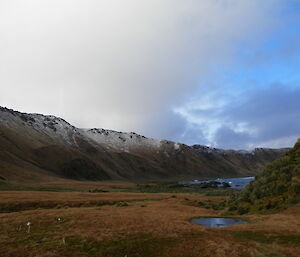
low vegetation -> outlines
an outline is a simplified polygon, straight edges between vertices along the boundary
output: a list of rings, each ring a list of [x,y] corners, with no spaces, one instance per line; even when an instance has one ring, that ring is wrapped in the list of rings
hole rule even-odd
[[[4,183],[0,183],[0,191],[37,191],[56,192],[68,192],[81,191],[83,190],[72,188],[68,188],[61,186],[48,186],[30,185],[26,185],[10,184],[6,183],[2,182]]]
[[[19,186],[9,185],[3,182],[0,186],[0,233],[0,257],[55,257],[59,256],[70,257],[125,257],[221,257],[225,256],[238,257],[300,257],[300,206],[299,202],[300,188],[300,141],[286,155],[266,168],[251,184],[242,191],[229,188],[221,188],[215,183],[204,185],[181,185],[173,183],[152,183],[146,184],[79,182],[72,184],[30,186]],[[250,223],[222,228],[208,228],[189,222],[194,217],[219,217],[227,214],[237,218],[242,217]]]
[[[209,183],[198,184],[192,185],[187,185],[175,183],[161,183],[143,184],[139,184],[134,187],[129,188],[125,191],[129,192],[152,193],[182,193],[201,194],[209,196],[228,196],[239,190],[230,188],[231,187],[226,186],[218,187],[218,184],[213,182],[209,182]]]
[[[300,202],[300,139],[294,148],[287,152],[285,156],[274,162],[270,165],[250,183],[251,184],[238,194],[233,194],[228,203],[228,210],[231,212],[238,212],[239,214],[252,213],[265,213],[274,212],[285,209]]]
[[[79,208],[106,206],[108,205],[124,206],[130,202],[140,202],[166,199],[168,196],[160,194],[148,194],[148,195],[128,193],[124,193],[94,194],[78,192],[33,192],[27,191],[23,192],[11,191],[3,191],[1,194],[0,209],[0,213],[18,212],[27,210],[46,209],[56,209]]]
[[[1,191],[0,204],[12,205],[18,202],[25,205],[29,200],[37,203],[54,202],[59,205],[46,209],[37,204],[34,209],[0,213],[0,257],[35,257],[39,256],[52,257],[62,256],[67,257],[119,257],[208,257],[212,256],[221,257],[225,256],[238,257],[275,257],[298,257],[300,253],[300,247],[299,243],[300,235],[299,219],[300,217],[299,206],[286,213],[271,215],[249,215],[245,217],[250,223],[246,225],[240,225],[219,229],[207,228],[190,222],[191,217],[213,217],[220,216],[220,210],[208,207],[228,198],[225,196],[207,196],[199,194],[163,193],[103,193],[73,192],[49,192]],[[104,202],[115,203],[100,206],[91,205],[95,200]],[[77,206],[68,205],[68,208],[62,204],[72,200],[76,200]]]

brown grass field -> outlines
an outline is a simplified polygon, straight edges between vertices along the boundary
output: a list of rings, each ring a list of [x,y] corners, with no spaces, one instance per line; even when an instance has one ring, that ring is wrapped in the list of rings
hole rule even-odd
[[[79,192],[49,192],[27,191],[0,191],[0,257],[51,257],[58,256],[75,257],[88,256],[111,257],[193,257],[200,256],[215,257],[231,256],[260,257],[300,256],[300,204],[278,214],[260,215],[242,215],[251,223],[244,225],[239,225],[223,228],[207,228],[190,222],[191,217],[210,216],[216,216],[221,215],[219,211],[197,207],[195,201],[204,200],[219,201],[226,198],[193,194],[130,193],[120,192],[95,193]],[[115,184],[106,184],[107,188],[115,188]],[[29,232],[27,222],[32,222]],[[121,183],[120,188],[127,186]],[[86,188],[82,184],[79,188]]]

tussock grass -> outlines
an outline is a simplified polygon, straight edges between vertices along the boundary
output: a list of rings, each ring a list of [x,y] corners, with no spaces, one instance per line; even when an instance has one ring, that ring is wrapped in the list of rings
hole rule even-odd
[[[283,244],[300,246],[300,234],[290,234],[270,233],[262,231],[235,231],[234,233],[233,231],[233,236],[238,239],[246,241],[253,241],[265,244],[271,244],[275,243],[279,244]]]
[[[125,191],[130,192],[151,193],[168,193],[177,194],[175,193],[201,194],[209,196],[229,196],[233,193],[238,191],[240,190],[228,188],[202,188],[196,185],[188,185],[190,186],[185,185],[168,183],[153,183],[151,184],[139,184],[134,187],[129,188]]]
[[[120,202],[146,201],[153,200],[158,200],[163,199],[170,196],[159,194],[149,194],[149,195],[129,193],[105,193],[101,194],[89,193],[67,192],[63,193],[53,192],[38,192],[34,191],[30,192],[26,191],[25,192],[11,191],[4,191],[0,193],[0,213],[13,212],[17,212],[26,210],[43,209],[49,209],[53,208],[60,209],[64,208],[87,207],[109,205],[114,205]]]
[[[10,192],[0,192],[0,202],[5,204],[36,202],[50,202],[54,201],[61,204],[65,202],[86,203],[86,206],[76,206],[68,205],[68,208],[57,208],[24,210],[20,212],[0,213],[0,257],[35,257],[39,256],[48,257],[95,257],[115,257],[119,256],[138,257],[226,257],[250,257],[267,256],[296,257],[300,256],[300,247],[298,243],[300,231],[300,206],[296,206],[283,213],[268,215],[248,215],[241,217],[255,222],[245,225],[240,225],[224,228],[207,228],[190,222],[191,217],[218,217],[221,211],[203,208],[188,203],[209,202],[217,202],[228,199],[224,196],[208,196],[197,194],[176,194],[176,198],[170,197],[174,194],[103,193],[97,194],[93,193],[69,192]],[[102,205],[101,208],[89,205],[94,201],[115,202],[114,205]],[[122,203],[127,202],[129,206],[117,208],[116,203]],[[29,220],[32,224],[31,231],[27,232],[26,224]],[[143,202],[147,203],[146,208],[140,208]]]

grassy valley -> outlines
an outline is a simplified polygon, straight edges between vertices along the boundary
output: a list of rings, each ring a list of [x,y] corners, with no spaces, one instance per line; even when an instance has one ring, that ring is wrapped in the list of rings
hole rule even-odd
[[[25,114],[2,108],[2,122],[0,126],[0,257],[7,257],[118,257],[212,257],[296,257],[300,256],[300,215],[299,192],[300,143],[286,153],[287,149],[257,149],[251,152],[246,152],[216,149],[202,146],[191,146],[163,140],[148,139],[137,134],[95,129],[84,131],[76,128],[59,118],[40,115]],[[204,183],[200,185],[181,185],[176,182],[182,179],[194,179],[253,175],[258,174],[255,181],[243,190],[228,188],[226,183],[219,189],[217,182]],[[211,228],[192,223],[191,219],[197,217],[232,217],[245,219],[249,223],[221,228]],[[119,148],[110,149],[110,141],[114,141]]]
[[[89,185],[84,189],[83,184],[77,186],[78,192],[0,191],[0,256],[7,257],[15,256],[30,257],[45,256],[49,257],[64,256],[72,256],[85,257],[89,256],[108,257],[123,256],[142,257],[162,257],[231,256],[235,257],[240,256],[258,257],[263,256],[300,256],[300,208],[299,204],[285,211],[275,214],[264,215],[258,214],[247,214],[242,216],[251,223],[223,228],[208,228],[189,222],[192,217],[213,217],[222,215],[223,210],[214,209],[210,207],[226,200],[229,196],[208,196],[206,190],[202,193],[144,193],[122,192],[105,192],[91,193],[84,191],[92,185]],[[136,185],[128,184],[120,184],[118,190],[137,190]],[[118,183],[106,185],[102,183],[97,186],[111,190],[116,190]]]
[[[72,256],[85,257],[89,256],[104,257],[126,256],[139,257],[221,257],[225,256],[240,257],[298,257],[300,253],[300,210],[298,186],[299,166],[299,142],[286,155],[272,164],[247,187],[243,191],[226,188],[205,188],[163,183],[152,183],[140,184],[121,182],[109,182],[65,181],[65,183],[32,185],[25,187],[2,187],[0,202],[0,255],[5,257]],[[241,217],[249,223],[221,228],[211,228],[198,225],[190,222],[194,217]],[[277,204],[270,208],[269,201]]]

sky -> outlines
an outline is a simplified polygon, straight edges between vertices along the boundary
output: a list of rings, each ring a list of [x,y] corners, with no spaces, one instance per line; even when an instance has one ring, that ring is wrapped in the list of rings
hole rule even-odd
[[[228,149],[251,149],[257,147],[283,147],[292,146],[300,135],[300,0],[147,0],[0,0],[0,105],[20,111],[56,115],[81,128],[104,128],[127,132],[133,131],[149,137],[172,140],[188,144],[199,144]]]

